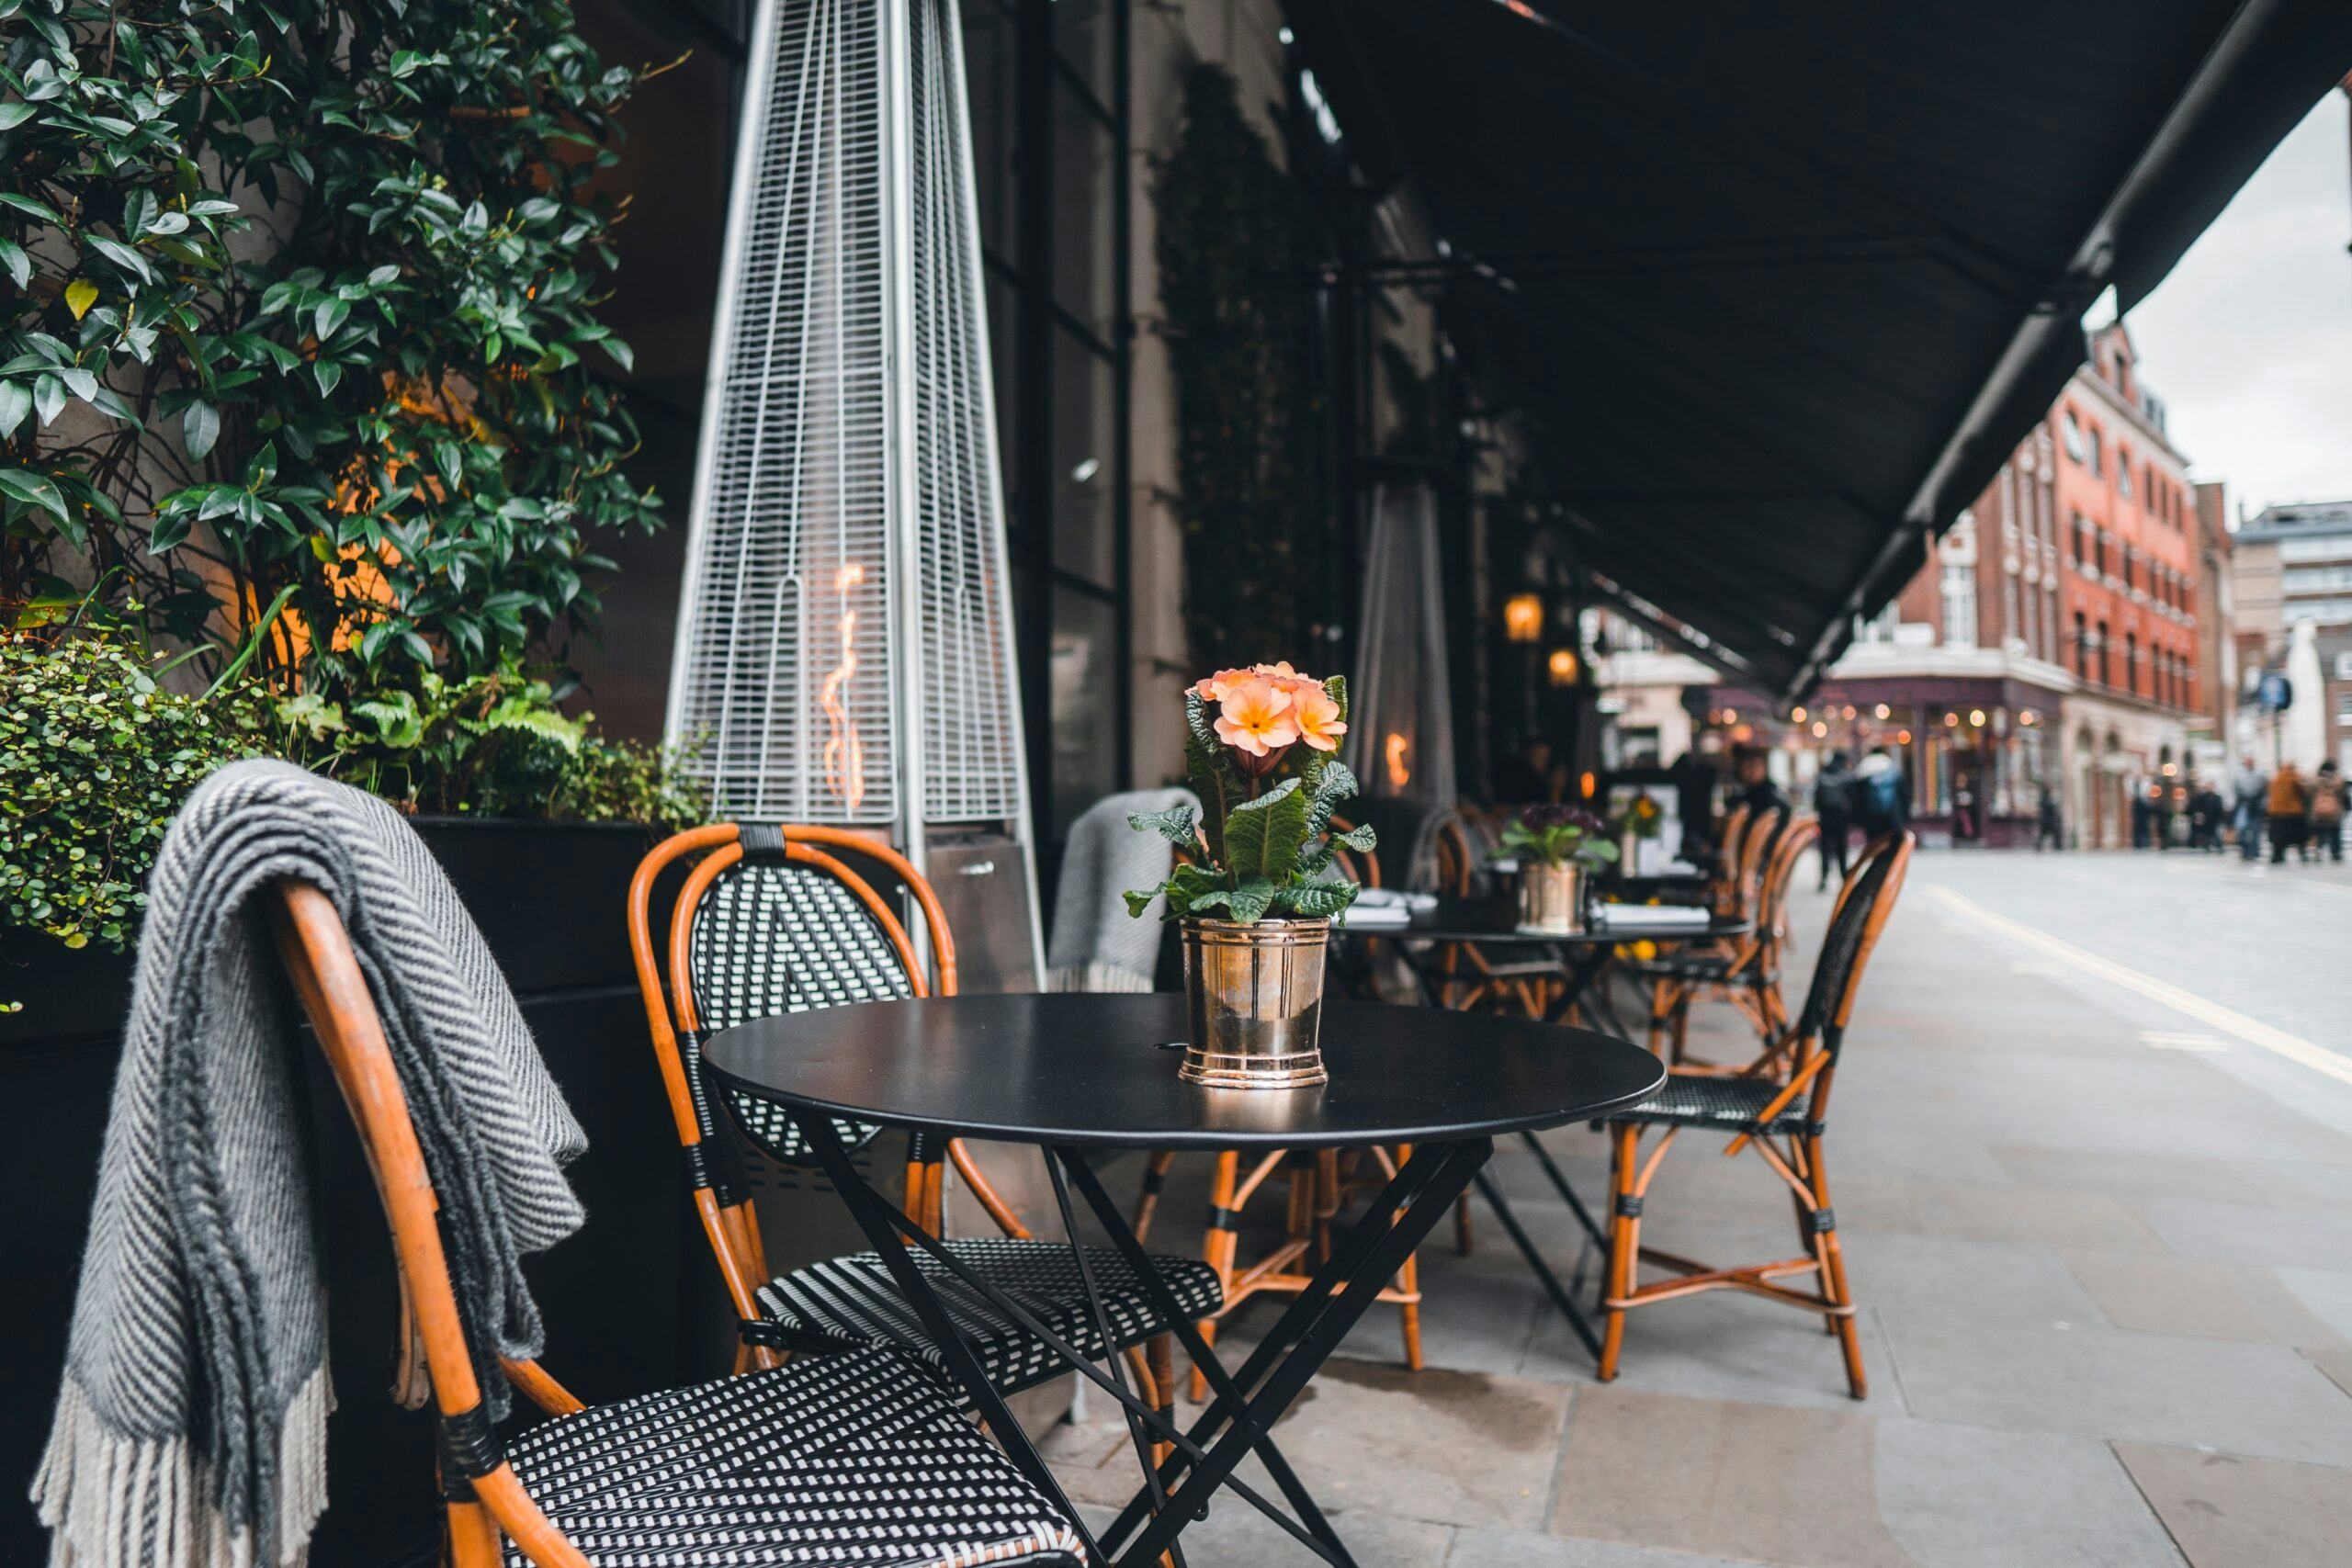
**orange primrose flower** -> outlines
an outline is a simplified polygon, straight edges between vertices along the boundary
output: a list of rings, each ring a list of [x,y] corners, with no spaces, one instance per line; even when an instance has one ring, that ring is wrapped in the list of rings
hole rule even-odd
[[[1289,684],[1294,721],[1301,737],[1311,749],[1328,752],[1338,750],[1339,739],[1349,728],[1340,718],[1340,707],[1319,684],[1303,678]]]
[[[1298,740],[1299,732],[1292,714],[1292,696],[1270,682],[1250,677],[1231,687],[1222,700],[1220,714],[1213,726],[1219,739],[1253,758],[1262,758]]]
[[[1205,702],[1223,702],[1231,692],[1252,677],[1252,671],[1236,668],[1222,670],[1199,681],[1192,690]]]

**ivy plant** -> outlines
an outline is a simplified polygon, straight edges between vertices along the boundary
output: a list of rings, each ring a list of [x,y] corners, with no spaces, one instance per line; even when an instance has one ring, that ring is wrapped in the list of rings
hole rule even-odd
[[[633,73],[603,65],[577,34],[564,0],[0,0],[0,615],[104,583],[153,631],[198,646],[209,675],[281,591],[291,600],[257,660],[272,686],[336,698],[418,683],[430,669],[458,682],[505,668],[552,628],[593,620],[600,532],[654,525],[653,504],[621,472],[637,434],[602,366],[629,367],[629,353],[595,318],[615,258],[605,238],[616,204],[595,187]]]

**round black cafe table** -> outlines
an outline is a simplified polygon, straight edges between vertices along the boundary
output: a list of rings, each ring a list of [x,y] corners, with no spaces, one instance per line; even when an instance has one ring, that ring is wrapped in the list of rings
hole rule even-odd
[[[1496,1137],[1595,1118],[1648,1097],[1666,1076],[1656,1056],[1618,1038],[1524,1020],[1342,1000],[1324,1002],[1320,1043],[1331,1082],[1306,1089],[1235,1090],[1184,1085],[1178,1077],[1187,1018],[1181,995],[995,995],[868,1003],[769,1018],[717,1032],[703,1045],[704,1066],[724,1086],[785,1108],[962,1386],[1015,1464],[1076,1521],[1067,1498],[966,1345],[909,1244],[1056,1348],[1125,1406],[1137,1443],[1172,1442],[1175,1450],[1100,1538],[1078,1524],[1093,1562],[1153,1563],[1227,1484],[1329,1562],[1353,1561],[1271,1439],[1271,1429],[1397,1269],[1487,1164]],[[834,1120],[1039,1145],[1067,1220],[1074,1188],[1213,1386],[1214,1398],[1189,1429],[1177,1429],[1110,1377],[1080,1362],[1020,1304],[966,1270],[861,1177],[833,1129]],[[1415,1149],[1237,1373],[1227,1371],[1171,1293],[1083,1156],[1098,1149],[1346,1148],[1400,1145]],[[1234,1477],[1235,1466],[1254,1451],[1298,1516],[1295,1521]],[[1097,1314],[1102,1307],[1074,1235],[1071,1240]]]

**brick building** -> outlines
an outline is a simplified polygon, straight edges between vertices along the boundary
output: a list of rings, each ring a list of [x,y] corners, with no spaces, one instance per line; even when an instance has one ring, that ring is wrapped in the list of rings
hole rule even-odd
[[[2352,770],[2352,500],[2273,505],[2240,525],[2233,540],[2232,580],[2235,651],[2241,669],[2286,671],[2292,629],[2300,622],[2313,626],[2320,670],[2319,691],[2308,690],[2308,672],[2297,685],[2294,700],[2306,723],[2314,710],[2319,717],[2321,752]],[[2237,716],[2237,748],[2269,766],[2278,754],[2285,737],[2249,705]],[[2305,755],[2299,759],[2307,768],[2317,760]]]
[[[1776,713],[1759,693],[1721,684],[1684,691],[1703,750],[1750,742],[1773,745],[1784,781],[1803,789],[1828,752],[1886,746],[1900,757],[1910,781],[1916,821],[1929,838],[2000,846],[2030,844],[2043,789],[2057,796],[2069,841],[2089,848],[2129,843],[2132,793],[2186,782],[2195,768],[2189,728],[2220,735],[2207,711],[2216,675],[2200,650],[2199,625],[2218,624],[2204,593],[2196,498],[2184,457],[2166,436],[2163,406],[2142,387],[2129,333],[2119,324],[2094,334],[2091,359],[1885,612],[1857,627],[1853,644],[1807,705]],[[1655,694],[1622,691],[1628,710],[1656,706]]]
[[[2195,533],[2198,564],[2194,606],[2197,626],[2196,713],[2188,727],[2192,756],[2200,770],[2227,778],[2232,762],[2240,664],[2233,630],[2235,621],[2232,572],[2233,536],[2229,525],[2224,484],[2217,480],[2199,483],[2194,489]]]

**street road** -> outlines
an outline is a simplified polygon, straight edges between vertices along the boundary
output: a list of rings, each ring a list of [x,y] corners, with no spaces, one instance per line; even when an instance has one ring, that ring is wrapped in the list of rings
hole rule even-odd
[[[2008,956],[2011,972],[2043,976],[2138,1023],[2150,1050],[2197,1050],[2247,1083],[2352,1133],[2352,865],[2249,865],[2235,857],[2154,851],[2049,854],[1923,851],[1913,863],[1914,917],[1939,920],[1957,941],[1988,945]]]

